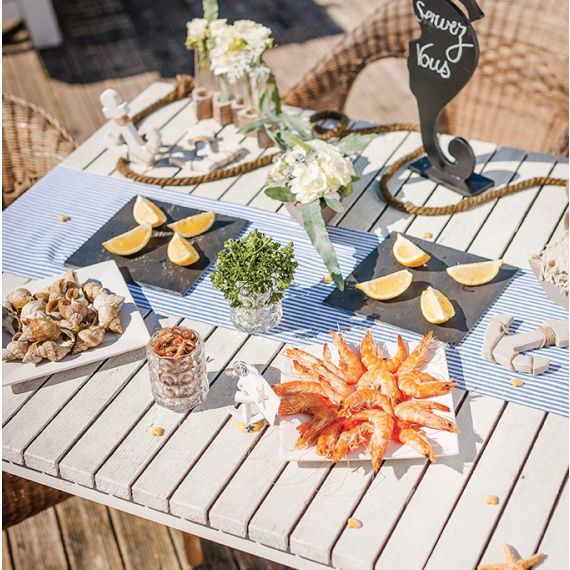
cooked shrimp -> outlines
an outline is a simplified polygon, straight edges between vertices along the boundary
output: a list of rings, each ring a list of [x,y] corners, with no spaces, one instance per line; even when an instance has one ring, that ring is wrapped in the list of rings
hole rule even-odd
[[[401,420],[427,427],[457,433],[458,431],[457,426],[449,419],[437,415],[431,410],[450,411],[448,407],[437,402],[422,400],[409,400],[401,403],[394,407],[394,414]]]
[[[353,389],[352,387],[348,386],[342,378],[334,374],[329,370],[321,363],[313,365],[311,369],[313,373],[317,374],[321,379],[325,381],[339,394],[343,397],[345,397],[351,393],[352,393]]]
[[[356,384],[360,377],[366,370],[359,357],[349,346],[342,335],[342,334],[331,331],[331,335],[334,343],[339,352],[340,366],[344,379],[347,384]]]
[[[383,360],[379,354],[378,347],[373,337],[371,330],[368,328],[361,342],[360,346],[361,358],[362,362],[368,370]]]
[[[316,450],[319,455],[329,458],[333,456],[338,440],[343,429],[343,420],[339,419],[324,428],[318,437]]]
[[[320,359],[309,353],[301,349],[297,348],[287,347],[284,352],[284,355],[291,360],[295,360],[307,367],[311,367],[315,364],[323,362]]]
[[[372,427],[369,423],[364,422],[342,432],[339,437],[332,457],[333,462],[337,462],[348,455],[352,451],[368,443],[371,435]]]
[[[425,398],[443,395],[449,393],[456,385],[456,383],[447,381],[441,381],[428,374],[415,371],[411,371],[398,376],[398,385],[401,391],[407,396],[415,398]]]
[[[304,382],[321,384],[322,392],[318,392],[327,397],[332,402],[337,405],[341,403],[344,397],[344,396],[335,390],[328,381],[321,376],[311,368],[306,367],[294,359],[293,364],[294,368]]]
[[[402,362],[397,370],[398,374],[402,374],[411,370],[417,370],[423,366],[426,363],[425,352],[432,340],[433,335],[433,331],[429,331],[423,338],[409,356]]]
[[[393,373],[397,371],[401,364],[406,360],[408,356],[408,352],[407,345],[403,338],[398,334],[397,341],[398,346],[396,354],[392,357],[384,360],[383,363],[385,368],[389,371]]]
[[[354,392],[345,399],[341,408],[339,415],[347,417],[353,416],[354,414],[363,410],[375,408],[381,408],[386,412],[392,414],[393,410],[390,400],[386,395],[376,390],[368,388],[360,389]]]
[[[301,393],[311,393],[318,394],[322,396],[326,396],[323,387],[319,382],[307,381],[290,381],[273,386],[273,389],[276,394],[280,396],[289,396]]]
[[[397,421],[397,439],[399,442],[412,448],[422,455],[434,462],[436,461],[435,455],[432,446],[424,435],[420,432],[418,428],[406,422]]]
[[[342,378],[342,372],[339,367],[334,364],[331,357],[330,348],[326,342],[323,347],[323,360],[326,368],[332,373]]]
[[[392,415],[381,410],[375,409],[371,409],[360,412],[353,417],[356,420],[361,419],[369,423],[372,427],[372,431],[368,447],[372,458],[372,463],[374,471],[378,471],[382,462],[393,432],[395,423]]]
[[[380,389],[396,403],[401,400],[401,395],[396,378],[393,374],[386,370],[382,364],[375,366],[367,371],[359,380],[357,386],[357,390],[369,388],[374,389]]]
[[[280,415],[290,415],[300,413],[307,413],[313,415],[311,420],[298,426],[300,436],[296,444],[298,448],[308,445],[314,445],[319,435],[323,429],[332,423],[337,419],[336,409],[327,399],[317,394],[307,393],[302,394],[297,394],[282,398],[279,409]]]

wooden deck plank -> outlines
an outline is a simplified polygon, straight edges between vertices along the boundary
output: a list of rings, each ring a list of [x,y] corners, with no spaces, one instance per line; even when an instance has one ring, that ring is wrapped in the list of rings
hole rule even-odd
[[[68,567],[65,552],[58,525],[55,509],[52,507],[8,529],[13,565],[16,570],[33,569],[40,568],[48,570],[60,570]]]
[[[115,509],[111,509],[110,513],[123,561],[125,570],[156,569],[177,570],[181,568],[176,552],[170,538],[167,527]]]
[[[569,565],[569,543],[568,539],[569,531],[568,500],[568,479],[567,479],[556,507],[553,513],[539,548],[543,552],[548,556],[545,565],[552,568],[567,568]],[[530,551],[524,555],[531,555]]]
[[[539,543],[543,530],[548,524],[550,515],[567,475],[568,464],[565,459],[568,451],[568,419],[549,413],[504,509],[480,562],[490,563],[501,559],[503,543],[514,545],[519,551],[532,553]]]
[[[158,405],[154,404],[125,438],[120,443],[112,454],[95,474],[96,487],[101,491],[125,498],[131,498],[131,486],[166,441],[184,419],[185,415],[169,410]],[[206,353],[212,356],[208,364],[208,374],[210,382],[214,381],[226,367],[227,363],[243,343],[245,335],[237,331],[219,328],[206,340],[205,347]],[[161,427],[165,429],[165,434],[161,437],[155,437],[150,433],[153,427]]]
[[[123,567],[122,558],[111,527],[108,509],[103,505],[73,497],[55,506],[60,523],[63,542],[71,570],[115,570]]]
[[[548,241],[560,219],[560,212],[564,210],[568,202],[565,188],[556,186],[543,186],[536,199],[516,233],[504,256],[505,262],[516,266],[528,268],[528,260],[531,255],[538,252]],[[551,174],[554,177],[568,178],[568,162],[559,162],[554,168]]]
[[[481,554],[488,537],[500,515],[504,501],[506,501],[544,420],[545,413],[515,404],[509,403],[500,419],[494,432],[465,487],[426,563],[426,569],[441,569],[452,558],[459,568],[468,568],[475,565]],[[500,505],[486,505],[486,498],[491,494],[499,497]],[[461,548],[457,549],[457,544],[462,544]],[[382,564],[379,560],[377,568]],[[463,540],[468,536],[470,540]],[[434,533],[432,537],[438,536]]]
[[[7,570],[13,570],[13,566],[12,561],[10,550],[9,540],[7,531],[2,531],[2,569]]]

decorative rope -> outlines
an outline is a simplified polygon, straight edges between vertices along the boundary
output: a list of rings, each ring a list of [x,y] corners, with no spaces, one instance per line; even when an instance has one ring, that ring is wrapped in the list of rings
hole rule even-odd
[[[444,206],[420,206],[400,200],[393,195],[388,186],[390,181],[406,164],[424,154],[424,148],[420,147],[402,157],[386,168],[380,181],[380,191],[383,198],[390,206],[410,214],[428,216],[449,215],[468,210],[487,202],[534,187],[547,185],[558,186],[566,186],[568,180],[552,177],[536,177],[489,190],[479,195],[465,198],[457,203]],[[216,170],[210,173],[178,178],[155,177],[137,173],[132,170],[127,159],[119,158],[116,167],[120,174],[134,181],[153,185],[168,186],[189,186],[235,176],[269,165],[279,153],[275,152],[240,164]],[[310,123],[319,136],[324,140],[336,137],[343,137],[353,133],[364,134],[381,134],[400,131],[419,132],[418,124],[401,123],[361,128],[348,128],[349,120],[345,113],[337,111],[319,111],[311,116]],[[187,75],[178,75],[174,90],[133,116],[133,122],[137,123],[165,105],[189,96],[194,86],[192,77]],[[335,120],[338,124],[331,128],[325,128],[320,123],[327,119]]]

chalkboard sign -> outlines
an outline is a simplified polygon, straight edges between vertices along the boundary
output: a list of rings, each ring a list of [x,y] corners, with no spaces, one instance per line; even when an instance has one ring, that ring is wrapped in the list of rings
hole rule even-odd
[[[437,128],[440,117],[445,107],[463,88],[469,81],[477,67],[479,58],[479,45],[471,22],[483,18],[483,13],[475,0],[461,0],[467,11],[468,16],[450,0],[414,0],[414,10],[422,31],[420,38],[410,43],[408,62],[411,89],[417,100],[420,118],[423,145],[427,155],[410,165],[411,169],[464,195],[475,195],[494,185],[492,180],[474,173],[476,159],[472,148],[464,138],[456,137],[450,142],[447,151],[452,160],[444,153],[438,141]]]

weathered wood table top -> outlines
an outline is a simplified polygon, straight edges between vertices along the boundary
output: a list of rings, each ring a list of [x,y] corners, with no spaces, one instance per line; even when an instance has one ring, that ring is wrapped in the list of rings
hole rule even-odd
[[[548,555],[543,568],[560,569],[568,567],[568,422],[565,418],[457,389],[454,395],[460,431],[460,455],[429,464],[423,460],[386,462],[375,476],[367,464],[303,466],[278,459],[276,428],[249,435],[237,430],[225,407],[232,403],[234,384],[229,377],[234,360],[251,361],[272,375],[271,364],[284,347],[278,342],[200,323],[185,321],[204,335],[211,388],[207,402],[189,414],[177,414],[155,405],[150,394],[148,372],[142,350],[2,390],[3,469],[7,471],[134,514],[298,568],[334,567],[349,570],[471,569],[481,562],[502,562],[501,544],[510,543],[525,557],[540,549]],[[436,242],[525,267],[529,257],[563,229],[562,218],[568,204],[563,188],[532,189],[454,216],[414,217],[389,208],[378,198],[376,182],[385,165],[421,145],[417,133],[398,132],[377,137],[354,163],[361,178],[346,203],[348,209],[332,223],[366,231],[402,231],[420,237],[430,232]],[[568,164],[553,157],[473,141],[480,170],[500,183],[539,175],[568,176]],[[235,178],[171,190],[278,211],[281,206],[261,193],[267,169],[263,168]],[[107,124],[64,161],[67,166],[114,177],[115,160],[105,147]],[[417,204],[440,205],[460,200],[459,195],[406,172],[393,182],[398,194]],[[193,113],[186,99],[159,110],[148,120],[161,129],[165,144],[170,147],[182,139]],[[133,101],[133,112],[167,93],[172,86],[157,82]],[[220,133],[226,141],[239,142],[250,151],[247,160],[262,153],[252,137],[244,138],[230,125]],[[144,316],[150,330],[181,320],[146,312]],[[184,176],[179,170],[165,164],[153,170],[158,175]],[[5,290],[26,282],[23,278],[4,275]],[[363,521],[359,530],[346,527],[349,516]],[[166,429],[163,437],[153,437],[149,431],[158,425]],[[489,507],[484,500],[491,494],[499,497],[499,505]]]

